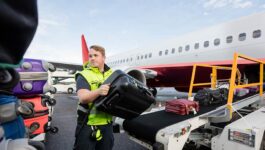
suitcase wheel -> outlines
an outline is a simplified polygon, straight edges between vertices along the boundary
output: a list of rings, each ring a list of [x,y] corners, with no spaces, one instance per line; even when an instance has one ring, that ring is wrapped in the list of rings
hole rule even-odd
[[[36,122],[34,122],[30,125],[29,132],[32,133],[37,130],[40,126],[40,124]]]
[[[50,106],[54,106],[56,104],[56,100],[52,98],[47,101]]]
[[[27,70],[31,70],[32,68],[32,64],[28,62],[23,62],[22,65],[21,65],[23,69]]]

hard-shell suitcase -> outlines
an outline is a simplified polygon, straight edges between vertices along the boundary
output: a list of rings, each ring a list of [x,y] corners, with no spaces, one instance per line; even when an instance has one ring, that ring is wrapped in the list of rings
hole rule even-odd
[[[19,72],[20,78],[20,82],[14,87],[13,92],[16,96],[31,95],[42,94],[48,92],[56,93],[55,92],[55,88],[49,85],[47,81],[48,79],[48,70],[54,71],[56,69],[52,65],[46,62],[41,60],[31,59],[24,59],[20,67],[20,68],[15,69]]]
[[[148,108],[149,108],[151,104],[155,102],[155,99],[148,87],[146,86],[142,83],[125,73],[119,70],[117,70],[102,84],[110,84],[110,89],[108,95],[104,97],[100,97],[96,99],[94,104],[97,108],[97,109],[122,118],[126,119],[130,119],[138,116]]]
[[[20,98],[21,102],[24,103],[22,102],[27,102],[31,104],[34,109],[35,114],[36,113],[40,113],[48,111],[48,109],[47,105],[51,106],[55,105],[56,102],[55,99],[53,99],[48,96],[42,96],[38,95],[38,96],[26,98]]]
[[[45,114],[45,115],[38,116],[33,118],[24,119],[25,126],[28,128],[28,131],[30,135],[30,137],[34,137],[35,135],[43,133],[50,132],[54,134],[58,132],[58,128],[56,127],[51,127],[48,123],[51,119],[52,118],[47,115],[49,114]]]
[[[37,134],[44,133],[46,128],[47,128],[48,124],[48,114],[47,114],[45,115],[44,115],[32,118],[26,119],[24,119],[25,126],[29,129],[29,133],[32,134]]]
[[[189,112],[193,112],[195,115],[199,110],[199,106],[198,102],[193,101],[185,99],[175,99],[173,100],[167,101],[165,107],[165,111],[167,112],[171,112],[182,115],[187,115],[191,113]]]

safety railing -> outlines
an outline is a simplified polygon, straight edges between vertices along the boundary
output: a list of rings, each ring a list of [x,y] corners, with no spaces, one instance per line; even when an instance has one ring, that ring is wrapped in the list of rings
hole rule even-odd
[[[233,60],[231,76],[229,85],[229,89],[227,105],[227,109],[229,110],[230,114],[230,119],[232,116],[232,107],[234,92],[235,89],[240,88],[250,87],[255,86],[259,86],[259,95],[262,96],[263,96],[263,80],[264,66],[265,62],[261,61],[257,59],[246,56],[241,54],[235,53],[234,52],[234,56]],[[244,84],[240,85],[241,84],[237,85],[235,84],[237,68],[238,64],[238,60],[239,58],[254,62],[258,63],[260,65],[259,76],[259,82],[255,83]]]
[[[214,89],[216,88],[217,80],[217,70],[231,70],[231,75],[230,79],[226,79],[229,81],[229,90],[227,104],[227,109],[229,110],[230,114],[230,119],[232,116],[232,111],[233,113],[232,107],[234,92],[235,89],[240,88],[250,87],[255,86],[259,86],[259,95],[262,96],[263,96],[263,80],[264,66],[265,62],[261,61],[257,59],[246,56],[241,54],[235,53],[234,54],[234,55],[232,67],[220,66],[214,66],[203,64],[194,64],[193,67],[192,75],[189,89],[189,93],[188,96],[191,97],[192,95],[192,91],[194,86],[202,86],[211,85],[211,88]],[[243,59],[257,63],[259,63],[260,67],[259,74],[259,82],[256,83],[242,84],[241,79],[241,75],[239,70],[237,66],[238,66],[238,60],[239,58]],[[211,78],[211,82],[201,83],[194,83],[195,76],[197,67],[205,67],[212,68]]]
[[[191,97],[192,95],[193,87],[196,86],[211,86],[212,89],[215,89],[217,85],[217,70],[231,70],[232,72],[232,67],[220,66],[213,66],[205,64],[194,64],[193,67],[192,75],[189,89],[189,93],[188,96]],[[210,68],[212,68],[212,71],[210,75],[211,79],[211,82],[199,83],[194,83],[196,73],[196,69],[199,67]],[[241,74],[239,70],[238,69],[236,70],[237,76],[237,82],[240,83],[241,83]],[[218,79],[223,81],[225,80],[230,81],[230,77],[229,79]]]

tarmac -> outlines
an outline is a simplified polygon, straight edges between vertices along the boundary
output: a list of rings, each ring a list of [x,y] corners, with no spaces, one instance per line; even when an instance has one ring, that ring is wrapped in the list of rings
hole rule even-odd
[[[76,124],[76,118],[77,116],[76,111],[78,100],[76,94],[55,94],[56,104],[53,108],[53,113],[52,117],[51,126],[59,127],[59,132],[55,134],[47,133],[45,143],[46,150],[72,150],[75,138],[74,139],[74,135]],[[114,133],[114,140],[115,138],[113,150],[146,150],[148,149],[140,145],[129,139],[128,135],[125,133]],[[165,95],[169,93],[165,93],[158,92],[156,99],[157,100],[156,105],[150,107],[164,106],[165,102],[172,99],[179,98],[186,98],[187,93],[182,92],[178,92],[176,96],[175,92],[170,95]],[[191,150],[196,149],[195,147],[185,147],[184,150]],[[209,150],[209,148],[204,147],[200,147],[199,150]],[[151,108],[147,110],[148,112]]]
[[[74,139],[74,135],[76,124],[76,111],[77,103],[78,101],[76,96],[75,95],[63,94],[57,94],[56,93],[55,98],[57,102],[55,106],[53,108],[53,113],[52,118],[51,125],[59,128],[59,132],[55,134],[47,133],[46,136],[45,144],[46,150],[71,150],[73,149]],[[115,133],[114,136],[115,138],[113,150],[146,150],[146,148],[132,141],[128,138],[127,134],[123,133]]]

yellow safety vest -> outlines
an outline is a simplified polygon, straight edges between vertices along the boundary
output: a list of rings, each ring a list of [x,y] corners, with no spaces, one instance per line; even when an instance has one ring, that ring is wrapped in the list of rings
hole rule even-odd
[[[111,75],[113,71],[110,69],[103,73],[101,73],[99,69],[94,67],[90,67],[92,66],[85,68],[84,69],[84,70],[79,73],[76,74],[76,78],[79,75],[81,75],[86,79],[89,84],[91,88],[91,91],[93,91],[99,88],[100,85]],[[95,106],[94,105],[91,109],[92,103],[89,103],[90,113],[88,117],[88,121],[87,124],[90,125],[104,125],[109,123],[112,121],[112,117],[110,114],[97,110]]]

